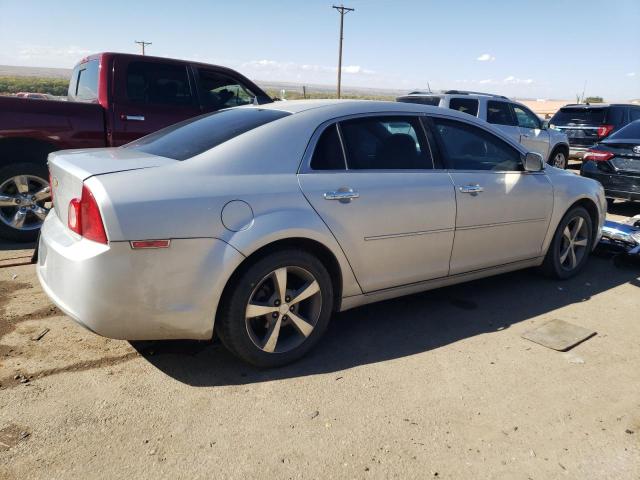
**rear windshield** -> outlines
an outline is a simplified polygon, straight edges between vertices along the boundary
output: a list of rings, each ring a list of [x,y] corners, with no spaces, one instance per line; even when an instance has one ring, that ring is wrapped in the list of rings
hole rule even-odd
[[[605,123],[606,108],[562,108],[554,115],[550,121],[551,124],[558,125],[566,125],[570,124],[585,125],[600,125]]]
[[[400,97],[396,100],[404,103],[414,103],[418,104],[434,106],[438,106],[440,102],[441,98],[440,96],[405,96],[404,97]]]
[[[68,90],[68,100],[80,102],[93,102],[97,101],[98,95],[98,79],[99,63],[97,59],[79,64],[75,67],[73,71]]]
[[[634,140],[634,143],[640,143],[640,119],[627,125],[608,137],[605,141],[614,140],[618,140],[622,139],[629,140]]]
[[[182,161],[202,153],[246,132],[289,115],[290,113],[276,110],[251,108],[236,108],[216,112],[184,121],[165,128],[128,144],[122,148],[128,148],[155,155]]]

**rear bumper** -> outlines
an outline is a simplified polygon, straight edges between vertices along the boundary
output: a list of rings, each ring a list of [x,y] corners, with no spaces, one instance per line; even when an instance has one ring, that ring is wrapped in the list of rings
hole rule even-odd
[[[605,191],[605,197],[612,198],[630,200],[640,200],[640,176],[626,175],[618,173],[606,173],[599,170],[595,162],[589,161],[583,163],[581,170],[581,175],[598,181],[602,184]]]
[[[589,149],[586,147],[582,147],[570,146],[569,153],[569,158],[572,159],[577,159],[581,160],[584,156],[585,152]]]
[[[111,338],[133,340],[178,339],[210,339],[213,333],[214,320],[219,298],[230,275],[244,258],[237,250],[220,240],[209,238],[172,240],[171,248],[163,249],[132,250],[128,242],[113,242],[107,245],[72,237],[53,211],[46,218],[41,231],[37,275],[44,290],[57,306],[76,321],[95,333]]]

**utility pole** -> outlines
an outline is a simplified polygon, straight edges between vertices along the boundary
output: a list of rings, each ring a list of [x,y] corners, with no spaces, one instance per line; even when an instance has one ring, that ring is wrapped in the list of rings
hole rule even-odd
[[[341,79],[342,57],[343,33],[343,24],[345,15],[350,12],[355,11],[355,9],[351,8],[344,7],[343,5],[337,6],[333,5],[332,8],[337,10],[340,14],[340,25],[339,48],[339,60],[338,67],[337,90],[337,99],[341,98]]]
[[[148,45],[152,45],[152,42],[140,41],[134,41],[134,43],[141,45],[142,55],[145,55],[145,47]]]

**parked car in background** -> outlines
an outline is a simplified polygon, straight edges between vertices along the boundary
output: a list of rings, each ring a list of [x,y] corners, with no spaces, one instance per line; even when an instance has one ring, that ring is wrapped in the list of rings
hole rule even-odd
[[[635,200],[640,200],[640,120],[636,120],[622,128],[590,148],[584,154],[580,175],[598,180],[604,187],[607,200],[611,203],[614,199]]]
[[[0,97],[0,238],[22,241],[33,241],[50,206],[49,183],[46,163],[49,152],[64,149],[115,146],[124,144],[181,120],[224,108],[251,103],[268,103],[272,101],[265,92],[244,76],[228,68],[185,61],[145,56],[111,53],[101,53],[84,58],[73,70],[69,86],[67,102],[48,100],[33,102],[18,98]]]
[[[49,155],[55,208],[44,220],[37,271],[45,292],[65,312],[97,334],[122,339],[210,339],[214,329],[228,349],[246,361],[262,367],[282,365],[303,356],[321,338],[333,313],[368,303],[523,268],[539,266],[549,275],[563,280],[582,270],[594,245],[598,242],[606,211],[604,193],[599,183],[556,168],[546,168],[542,158],[486,122],[456,111],[405,103],[360,101],[295,101],[228,109],[174,125],[120,148],[78,150]]]
[[[564,132],[568,136],[570,148],[569,154],[570,158],[581,159],[589,147],[602,140],[626,125],[630,122],[640,119],[640,105],[624,104],[570,104],[560,108],[549,121],[550,128]]]
[[[547,163],[562,169],[567,167],[569,151],[569,145],[567,137],[563,133],[548,129],[544,122],[526,106],[502,96],[484,93],[454,90],[449,90],[442,93],[413,92],[405,96],[398,97],[396,101],[442,107],[466,113],[491,123],[514,140],[524,145],[527,150],[541,154]]]

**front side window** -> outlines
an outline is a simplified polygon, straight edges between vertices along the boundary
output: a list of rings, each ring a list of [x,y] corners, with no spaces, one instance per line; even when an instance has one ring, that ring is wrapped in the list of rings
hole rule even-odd
[[[227,75],[214,71],[201,68],[198,69],[200,97],[202,102],[205,107],[219,109],[249,104],[253,102],[255,95],[237,80],[232,78]]]
[[[489,123],[503,125],[516,126],[517,124],[516,120],[513,115],[510,105],[508,103],[500,101],[487,101],[487,122]]]
[[[356,170],[365,169],[433,169],[433,164],[429,148],[420,123],[418,117],[400,116],[386,116],[384,117],[367,117],[344,121],[340,123],[347,160],[347,168]]]
[[[337,129],[337,125],[333,124],[326,128],[320,137],[316,145],[310,166],[314,170],[345,170],[345,161]]]
[[[451,168],[459,170],[521,171],[521,159],[518,151],[491,133],[472,125],[457,121],[434,118],[435,130],[441,141],[442,148]]]
[[[541,128],[539,119],[533,113],[526,109],[520,106],[514,104],[513,107],[519,126],[524,128],[537,129]]]
[[[128,65],[127,70],[126,92],[129,101],[140,104],[175,105],[191,105],[193,101],[186,66],[149,62],[133,62]]]
[[[477,99],[461,98],[451,98],[449,104],[450,109],[458,111],[469,114],[473,116],[477,116],[479,103]]]

